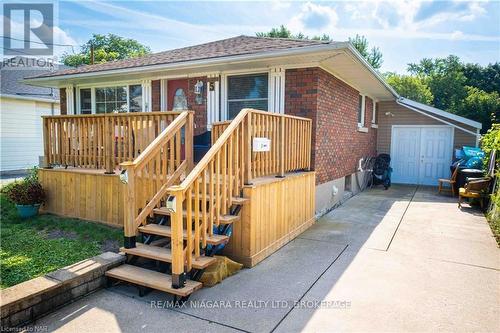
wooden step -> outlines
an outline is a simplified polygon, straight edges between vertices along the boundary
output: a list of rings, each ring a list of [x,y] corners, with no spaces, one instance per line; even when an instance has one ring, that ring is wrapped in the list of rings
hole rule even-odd
[[[221,215],[219,219],[219,223],[222,224],[230,224],[239,220],[240,220],[240,216],[232,215]],[[165,207],[161,207],[153,210],[154,213],[160,215],[166,215],[170,216],[171,212]],[[187,216],[187,211],[183,209],[183,217],[186,218]],[[200,220],[202,216],[201,212],[200,211]],[[194,221],[194,211],[192,215]]]
[[[106,272],[105,275],[109,277],[125,281],[146,287],[166,292],[180,296],[187,296],[197,290],[202,288],[202,283],[197,281],[187,280],[183,288],[176,289],[172,288],[172,282],[171,275],[150,270],[130,265],[124,264]]]
[[[148,234],[152,234],[164,237],[171,237],[172,232],[171,231],[171,227],[162,225],[154,224],[147,224],[149,225],[142,226],[138,228],[140,232],[146,233]],[[214,245],[218,245],[228,241],[230,237],[223,235],[217,235],[215,234],[211,236],[207,235],[207,244]],[[184,239],[187,239],[187,231],[184,229],[183,234]],[[194,230],[193,233],[194,235]]]
[[[170,249],[166,248],[147,245],[141,243],[137,243],[135,248],[120,248],[120,252],[121,251],[127,254],[160,261],[172,263],[172,254]],[[207,267],[217,260],[213,257],[201,256],[198,258],[193,258],[192,263],[192,267],[196,269],[203,269]]]

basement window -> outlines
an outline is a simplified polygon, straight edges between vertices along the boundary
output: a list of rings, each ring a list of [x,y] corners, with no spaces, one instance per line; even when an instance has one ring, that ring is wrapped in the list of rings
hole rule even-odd
[[[244,108],[252,108],[267,111],[268,109],[268,73],[259,73],[261,74],[241,75],[229,76],[227,80],[227,106],[228,120],[234,119],[239,112]]]

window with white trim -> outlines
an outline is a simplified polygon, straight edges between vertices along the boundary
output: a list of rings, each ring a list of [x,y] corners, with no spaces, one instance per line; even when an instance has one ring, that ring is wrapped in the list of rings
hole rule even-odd
[[[376,112],[376,104],[377,104],[374,100],[372,104],[373,105],[372,114],[372,124],[376,124],[377,123]]]
[[[143,90],[141,84],[132,84],[128,85],[85,88],[79,88],[79,114],[95,114],[112,113],[135,112],[142,112],[143,105],[142,101]]]
[[[364,128],[365,118],[365,96],[363,95],[359,95],[358,114],[358,127],[362,128],[363,126]]]
[[[259,74],[253,74],[228,76],[227,81],[227,111],[228,119],[234,119],[239,112],[244,108],[252,108],[268,111],[268,73],[261,73]]]
[[[91,88],[87,88],[85,89],[80,89],[80,114],[91,114],[92,112],[92,101],[91,94],[92,96]]]

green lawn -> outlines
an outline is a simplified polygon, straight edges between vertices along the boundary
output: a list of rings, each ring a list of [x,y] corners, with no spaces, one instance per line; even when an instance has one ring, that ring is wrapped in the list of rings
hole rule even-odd
[[[0,218],[0,287],[5,288],[39,276],[79,261],[99,254],[104,251],[117,250],[123,238],[122,230],[98,224],[71,218],[64,218],[48,214],[42,215],[25,220],[18,218],[15,206],[7,200],[4,196],[0,195],[1,214]]]

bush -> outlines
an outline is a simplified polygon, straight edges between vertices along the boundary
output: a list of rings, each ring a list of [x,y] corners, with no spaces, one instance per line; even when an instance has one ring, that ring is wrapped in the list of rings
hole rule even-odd
[[[38,179],[38,169],[35,167],[29,171],[28,175],[21,181],[16,181],[6,186],[2,189],[2,193],[6,195],[9,200],[16,204],[21,205],[29,205],[40,204],[44,203],[45,199],[45,193]]]

